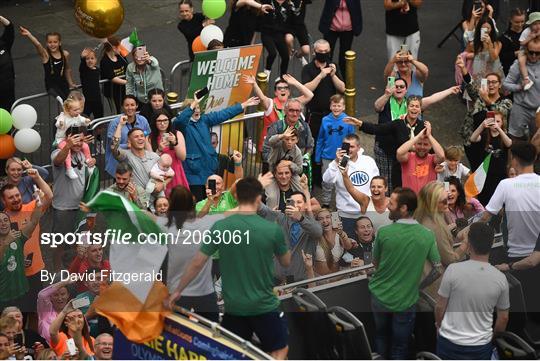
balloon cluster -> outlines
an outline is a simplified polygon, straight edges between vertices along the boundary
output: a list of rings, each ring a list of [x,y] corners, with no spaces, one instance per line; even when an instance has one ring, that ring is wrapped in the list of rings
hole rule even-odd
[[[39,149],[41,142],[41,135],[35,130],[31,128],[37,123],[37,112],[31,105],[25,104],[20,104],[10,113],[4,109],[0,108],[0,159],[7,159],[13,156],[17,150],[23,153],[32,153]],[[17,131],[13,138],[9,133],[13,126]]]
[[[207,50],[208,44],[213,40],[218,40],[222,42],[224,37],[222,30],[218,26],[214,25],[206,25],[203,29],[200,35],[194,40],[192,44],[192,48],[193,52],[198,52]],[[215,20],[221,17],[225,14],[226,8],[226,0],[203,0],[202,7],[203,13],[207,18]]]

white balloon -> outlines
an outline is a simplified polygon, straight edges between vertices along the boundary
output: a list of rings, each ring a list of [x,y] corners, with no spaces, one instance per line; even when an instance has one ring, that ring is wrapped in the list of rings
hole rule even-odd
[[[22,129],[16,132],[14,137],[14,141],[16,149],[23,153],[30,153],[34,152],[40,148],[41,142],[41,136],[35,129]]]
[[[205,27],[204,27],[200,35],[201,40],[204,46],[207,47],[209,43],[213,40],[219,40],[221,43],[223,40],[223,33],[221,29],[217,26],[215,25],[209,25]]]
[[[13,120],[13,126],[18,129],[22,129],[31,128],[36,124],[37,118],[37,113],[35,109],[31,105],[25,104],[21,104],[16,107],[11,113]]]

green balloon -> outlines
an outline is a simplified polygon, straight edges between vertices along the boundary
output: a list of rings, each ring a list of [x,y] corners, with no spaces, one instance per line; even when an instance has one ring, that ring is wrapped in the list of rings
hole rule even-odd
[[[217,19],[221,17],[225,14],[226,10],[226,1],[224,0],[203,0],[202,6],[203,14],[207,17],[211,19]]]
[[[5,134],[9,132],[12,127],[12,118],[10,113],[4,109],[0,107],[0,134]]]

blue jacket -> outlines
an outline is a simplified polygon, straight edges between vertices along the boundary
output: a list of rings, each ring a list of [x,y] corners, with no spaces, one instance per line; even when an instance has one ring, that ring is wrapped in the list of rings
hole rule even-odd
[[[332,113],[331,113],[324,117],[323,117],[321,126],[319,130],[315,153],[315,163],[321,163],[321,158],[331,160],[335,159],[337,148],[341,147],[344,138],[349,134],[354,134],[356,130],[354,126],[343,122],[343,119],[348,116],[343,112],[336,119]]]
[[[327,34],[330,30],[331,24],[334,17],[335,13],[339,6],[341,0],[325,0],[323,11],[322,11],[318,29],[323,34]],[[357,36],[361,34],[363,26],[362,18],[362,14],[360,0],[346,0],[347,7],[349,11],[351,16],[352,26],[352,31],[355,36]]]
[[[211,127],[219,124],[230,119],[243,112],[242,106],[239,103],[222,110],[201,115],[199,121],[193,121],[191,118],[193,111],[190,106],[178,114],[173,123],[174,127],[182,132],[185,138],[186,146],[186,158],[183,164],[185,174],[190,185],[204,185],[208,177],[216,172],[218,165],[217,154],[211,143],[210,131]]]

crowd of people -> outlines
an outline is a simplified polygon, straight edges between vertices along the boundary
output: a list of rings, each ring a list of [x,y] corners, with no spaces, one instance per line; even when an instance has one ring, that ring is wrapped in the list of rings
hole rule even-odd
[[[166,305],[187,307],[250,341],[255,332],[261,348],[275,358],[286,359],[288,350],[287,322],[273,287],[350,269],[371,270],[369,284],[375,328],[375,350],[385,358],[407,359],[420,290],[436,298],[437,354],[442,358],[491,359],[493,334],[504,330],[509,318],[509,285],[502,271],[512,271],[520,280],[530,306],[540,301],[534,296],[540,260],[540,176],[536,167],[540,150],[540,13],[513,9],[506,33],[496,26],[497,7],[486,0],[465,1],[462,50],[454,62],[457,85],[424,97],[423,86],[429,79],[429,66],[419,60],[420,34],[417,15],[423,0],[384,0],[388,62],[382,71],[387,87],[373,105],[379,120],[375,124],[345,113],[344,54],[363,29],[360,0],[329,0],[323,5],[319,27],[322,37],[312,43],[304,21],[310,0],[231,0],[229,24],[221,47],[251,45],[259,32],[267,55],[263,68],[269,74],[279,53],[279,74],[270,97],[261,90],[252,76],[240,80],[252,86],[254,95],[244,94],[244,101],[215,112],[203,113],[200,98],[186,99],[177,115],[167,103],[157,58],[132,51],[132,61],[121,55],[119,38],[109,36],[99,57],[94,49],[82,49],[79,69],[83,92],[72,90],[75,85],[69,58],[58,33],[47,33],[44,45],[28,29],[20,27],[20,35],[32,41],[43,64],[46,90],[63,99],[63,112],[50,122],[56,129],[50,171],[17,156],[7,160],[0,191],[0,358],[73,359],[111,359],[115,326],[96,312],[92,304],[109,284],[101,272],[115,267],[107,260],[108,248],[90,244],[45,249],[40,243],[40,219],[52,214],[52,233],[73,233],[80,211],[87,212],[84,232],[95,232],[99,219],[82,200],[89,180],[98,167],[92,151],[94,137],[85,130],[91,119],[104,115],[99,79],[108,79],[102,93],[119,115],[107,125],[103,172],[115,182],[105,189],[123,196],[154,219],[164,233],[211,232],[211,241],[202,245],[180,241],[168,246],[165,282],[171,294]],[[257,139],[255,156],[264,171],[257,175],[245,169],[247,152],[237,148],[227,155],[219,154],[219,139],[213,128],[258,104],[264,109],[261,134]],[[442,146],[422,111],[451,95],[462,97],[468,111],[459,130],[463,143]],[[212,20],[195,11],[192,0],[180,0],[178,30],[185,36],[192,60],[192,42]],[[10,20],[0,16],[5,29],[0,44],[0,70],[12,81],[13,68],[8,55],[16,32]],[[90,276],[94,281],[64,281],[45,286],[39,275],[44,270]],[[491,266],[488,261],[495,234],[500,231],[505,239],[506,262]],[[14,82],[0,82],[0,106],[9,109],[14,99]],[[297,57],[304,63],[300,80],[287,73],[291,57]],[[359,133],[375,135],[375,148],[365,151]],[[229,232],[239,236],[235,245],[224,244],[222,237]],[[46,264],[45,252],[52,254],[52,264]]]

